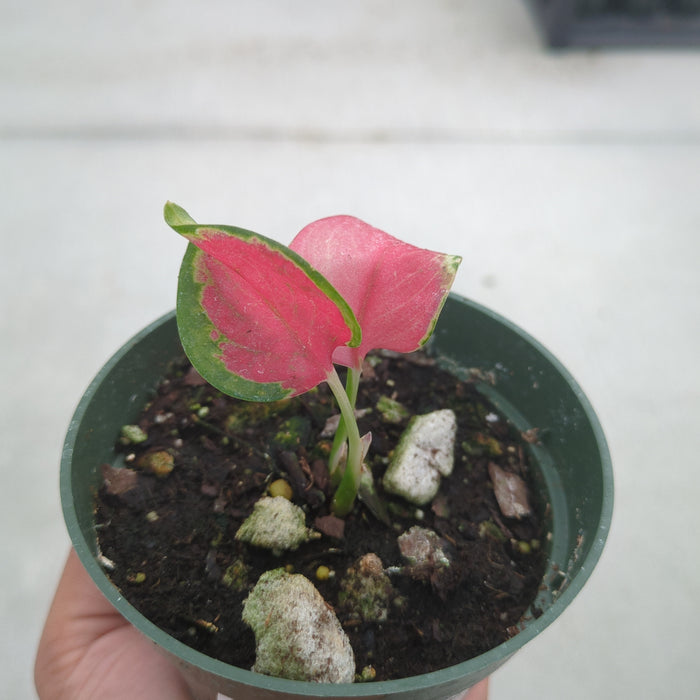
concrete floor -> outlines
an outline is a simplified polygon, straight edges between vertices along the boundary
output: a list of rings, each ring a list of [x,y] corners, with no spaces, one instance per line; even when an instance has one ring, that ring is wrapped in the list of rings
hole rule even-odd
[[[550,348],[577,378],[597,409],[611,445],[616,477],[616,508],[610,541],[589,583],[566,613],[493,677],[492,700],[531,699],[557,695],[574,700],[665,697],[686,700],[700,696],[697,670],[700,585],[697,526],[700,395],[700,51],[581,51],[552,54],[545,51],[524,2],[474,0],[317,2],[208,0],[198,3],[129,0],[104,6],[82,0],[65,0],[38,10],[33,4],[0,0],[0,207],[3,213],[0,312],[2,332],[1,481],[0,673],[3,697],[34,698],[31,670],[35,645],[68,544],[60,512],[57,479],[62,437],[79,396],[101,364],[131,334],[173,306],[182,243],[161,221],[164,200],[178,201],[198,219],[242,225],[286,242],[307,222],[334,213],[352,213],[413,243],[465,256],[454,289],[508,316]]]

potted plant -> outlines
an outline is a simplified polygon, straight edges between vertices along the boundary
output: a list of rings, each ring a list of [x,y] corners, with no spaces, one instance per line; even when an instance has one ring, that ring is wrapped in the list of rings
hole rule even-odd
[[[237,697],[329,695],[336,697],[381,696],[436,698],[456,695],[488,675],[559,615],[584,584],[602,550],[612,511],[612,479],[610,461],[602,431],[588,401],[565,369],[540,344],[494,313],[454,295],[445,300],[456,266],[455,258],[433,254],[420,263],[434,289],[431,295],[415,294],[421,332],[409,327],[407,345],[395,348],[410,351],[430,338],[430,355],[452,375],[469,382],[525,437],[534,473],[533,489],[538,490],[550,536],[542,545],[545,555],[545,571],[538,594],[512,637],[477,656],[436,671],[396,679],[355,683],[320,683],[275,677],[224,663],[177,640],[139,612],[113,584],[96,537],[95,494],[103,478],[102,464],[129,468],[114,444],[123,426],[132,425],[173,361],[182,354],[180,339],[198,371],[213,385],[246,399],[275,400],[311,389],[326,380],[341,407],[341,418],[329,456],[332,472],[332,514],[340,518],[357,509],[356,494],[374,515],[377,528],[391,521],[364,464],[369,440],[360,436],[353,409],[359,371],[368,349],[383,344],[385,327],[359,308],[352,287],[362,275],[334,270],[334,255],[353,236],[377,235],[380,243],[372,255],[379,265],[395,264],[397,252],[383,259],[389,237],[351,218],[331,221],[343,240],[327,237],[329,221],[306,228],[290,249],[240,229],[198,226],[180,207],[166,205],[167,222],[191,241],[181,270],[177,322],[171,313],[134,336],[102,369],[84,395],[68,431],[62,460],[61,491],[65,519],[75,548],[86,569],[107,598],[131,622],[198,678],[204,678],[220,692]],[[313,348],[282,377],[263,374],[280,359],[268,352],[270,339],[254,350],[268,359],[255,370],[265,381],[254,381],[237,352],[242,344],[230,336],[250,330],[237,325],[239,310],[222,316],[221,295],[240,300],[246,291],[218,274],[220,261],[230,255],[231,245],[254,247],[256,254],[271,254],[277,263],[264,269],[258,257],[259,279],[273,287],[273,276],[302,275],[291,284],[304,287],[303,298],[315,295],[314,305],[326,304],[320,329],[314,326],[314,336],[300,345]],[[337,379],[332,359],[349,367],[346,388]],[[298,315],[298,305],[290,307],[302,321],[313,321],[307,310]],[[300,330],[287,318],[282,324],[298,335]],[[270,598],[269,587],[258,598]],[[340,287],[352,304],[339,294]]]

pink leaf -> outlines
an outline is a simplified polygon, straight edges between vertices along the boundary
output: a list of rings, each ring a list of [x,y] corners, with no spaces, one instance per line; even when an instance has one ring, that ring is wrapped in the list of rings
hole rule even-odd
[[[339,347],[333,355],[333,361],[346,366],[359,368],[365,355],[372,349],[379,348],[402,352],[411,352],[423,345],[431,334],[462,258],[430,251],[410,245],[352,216],[334,216],[308,224],[289,245],[328,279],[350,305],[362,329],[362,342],[357,348]]]
[[[178,292],[178,325],[185,350],[200,373],[212,384],[224,392],[249,400],[273,400],[302,393],[323,382],[333,369],[332,353],[338,345],[359,340],[360,331],[350,308],[329,283],[294,252],[276,242],[249,231],[228,227],[199,226],[188,221],[176,205],[167,205],[165,218],[175,230],[191,242],[181,268]]]

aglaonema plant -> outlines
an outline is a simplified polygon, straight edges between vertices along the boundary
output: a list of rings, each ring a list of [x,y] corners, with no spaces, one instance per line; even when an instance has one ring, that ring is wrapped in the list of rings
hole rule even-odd
[[[305,226],[288,247],[251,231],[230,226],[197,224],[183,208],[168,201],[164,210],[166,222],[189,242],[180,270],[177,300],[177,325],[185,352],[201,376],[223,393],[248,401],[274,401],[302,394],[326,381],[337,401],[341,417],[328,463],[335,490],[331,510],[340,518],[350,513],[365,475],[371,479],[363,463],[372,436],[360,436],[354,410],[364,358],[372,348],[412,353],[430,338],[462,258],[425,250],[403,242],[351,216],[333,216]],[[347,367],[346,385],[341,382],[335,364]]]

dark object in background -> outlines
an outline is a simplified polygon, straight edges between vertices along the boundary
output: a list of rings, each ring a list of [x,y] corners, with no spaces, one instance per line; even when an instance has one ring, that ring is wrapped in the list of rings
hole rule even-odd
[[[550,48],[576,47],[581,48],[650,47],[700,47],[700,0],[527,0],[543,33],[545,41]]]

